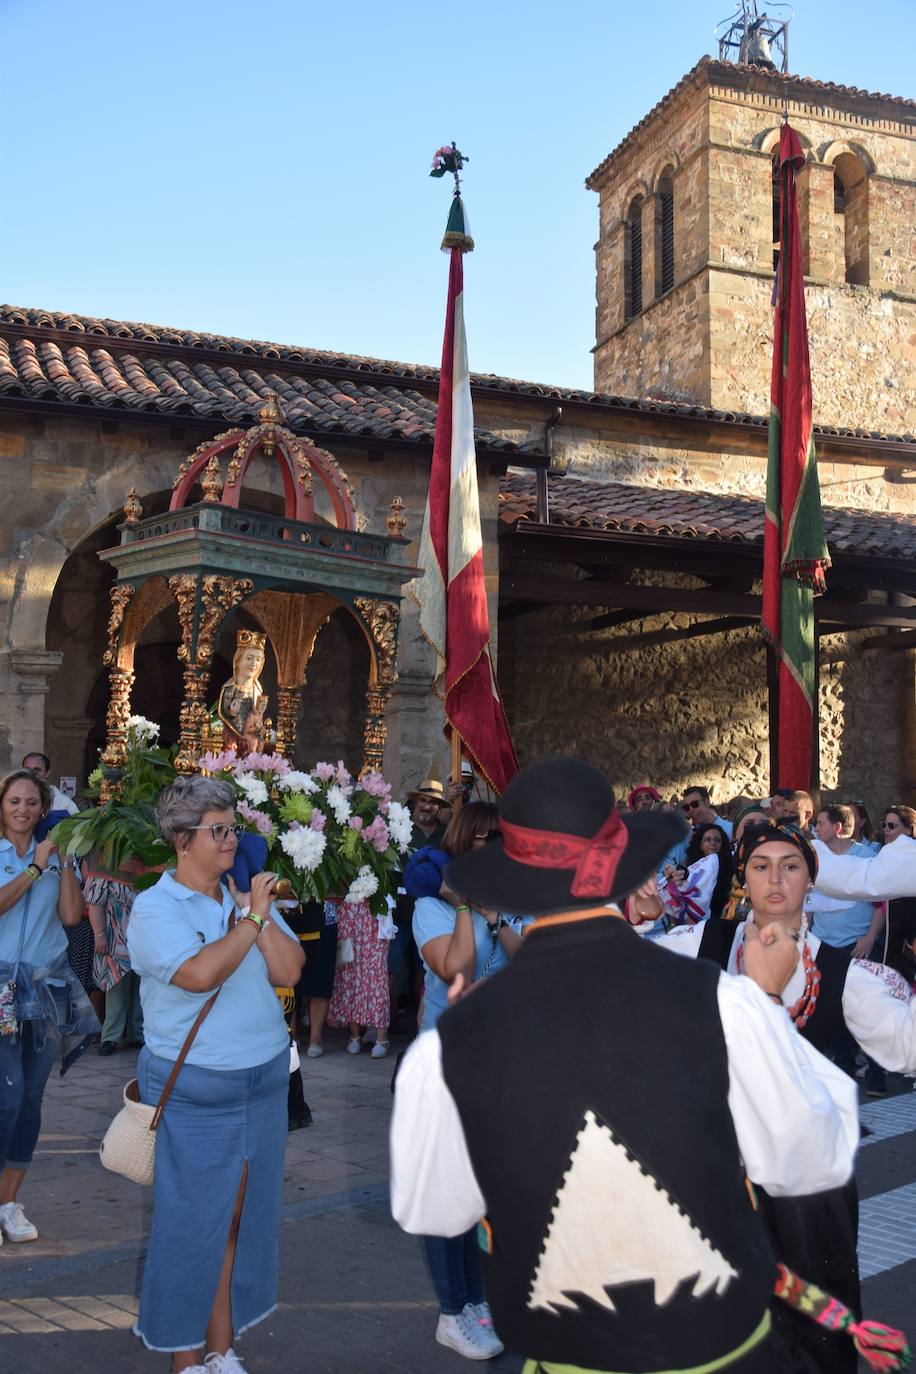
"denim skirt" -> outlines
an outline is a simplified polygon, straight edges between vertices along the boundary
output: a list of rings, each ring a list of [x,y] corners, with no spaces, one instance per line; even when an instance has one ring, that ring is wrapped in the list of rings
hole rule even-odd
[[[289,1053],[286,1048],[272,1060],[255,1068],[221,1071],[184,1064],[167,1104],[157,1132],[152,1230],[145,1263],[138,1320],[134,1330],[149,1349],[166,1352],[192,1350],[204,1345],[244,1165],[249,1167],[231,1283],[231,1307],[234,1336],[269,1315],[277,1305],[279,1233],[286,1137]],[[138,1083],[142,1102],[155,1106],[173,1064],[143,1049],[138,1060]]]

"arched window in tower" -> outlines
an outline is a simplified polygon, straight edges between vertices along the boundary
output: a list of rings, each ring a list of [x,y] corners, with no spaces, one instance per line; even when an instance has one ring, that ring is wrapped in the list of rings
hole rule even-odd
[[[675,277],[674,234],[674,193],[671,169],[666,169],[658,184],[656,202],[655,235],[656,297],[662,296],[673,288]]]
[[[842,153],[834,164],[834,208],[836,252],[837,263],[843,262],[843,278],[847,284],[868,285],[868,179],[865,165],[852,153]]]
[[[642,213],[643,197],[638,195],[631,203],[627,213],[625,232],[624,273],[624,307],[625,319],[629,319],[641,313],[642,309]]]

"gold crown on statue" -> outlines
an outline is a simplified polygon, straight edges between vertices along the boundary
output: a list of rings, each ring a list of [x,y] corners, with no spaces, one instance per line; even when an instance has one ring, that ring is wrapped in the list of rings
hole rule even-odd
[[[247,648],[252,647],[264,651],[266,640],[266,633],[245,629],[240,629],[237,633],[237,648]]]

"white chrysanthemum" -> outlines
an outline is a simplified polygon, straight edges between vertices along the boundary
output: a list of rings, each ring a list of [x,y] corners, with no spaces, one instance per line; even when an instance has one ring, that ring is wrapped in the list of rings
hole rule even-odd
[[[250,774],[236,775],[235,782],[243,790],[251,804],[258,806],[268,802],[268,790],[266,784],[260,779]]]
[[[311,794],[319,790],[317,784],[310,774],[300,771],[293,770],[277,779],[277,786],[283,791]]]
[[[339,785],[333,784],[328,788],[327,800],[337,822],[343,826],[352,814],[350,803]]]
[[[389,805],[386,820],[391,835],[398,849],[403,853],[409,848],[412,839],[413,825],[408,809],[399,803],[392,801]]]
[[[320,864],[323,858],[327,842],[325,835],[308,827],[300,827],[283,832],[280,837],[280,846],[298,869],[313,872]]]
[[[356,903],[364,901],[376,893],[379,885],[377,876],[368,865],[363,865],[351,883],[345,897],[346,903]]]
[[[160,732],[160,726],[154,722],[140,715],[133,715],[128,718],[127,725],[129,731],[133,733],[135,740],[141,744],[146,744],[157,738]]]

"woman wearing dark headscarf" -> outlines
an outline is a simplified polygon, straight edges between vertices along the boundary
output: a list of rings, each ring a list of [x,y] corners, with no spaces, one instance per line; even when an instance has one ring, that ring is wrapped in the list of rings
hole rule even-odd
[[[867,1054],[889,1069],[905,1073],[916,1069],[916,1003],[907,984],[894,970],[867,961],[850,959],[850,950],[828,947],[808,930],[803,903],[817,876],[818,859],[809,840],[793,825],[772,821],[747,825],[737,849],[737,877],[745,886],[750,907],[747,921],[710,920],[700,927],[678,929],[658,942],[676,952],[713,960],[729,973],[743,973],[746,926],[780,925],[794,936],[798,945],[798,964],[780,1000],[801,1034],[823,1051],[844,1023]],[[857,1313],[860,1309],[857,1251],[858,1203],[854,1180],[844,1188],[801,1198],[772,1198],[759,1189],[760,1202],[777,1256],[801,1276],[836,1296]],[[775,1316],[797,1348],[801,1368],[831,1374],[855,1374],[856,1355],[847,1342],[779,1304]]]

